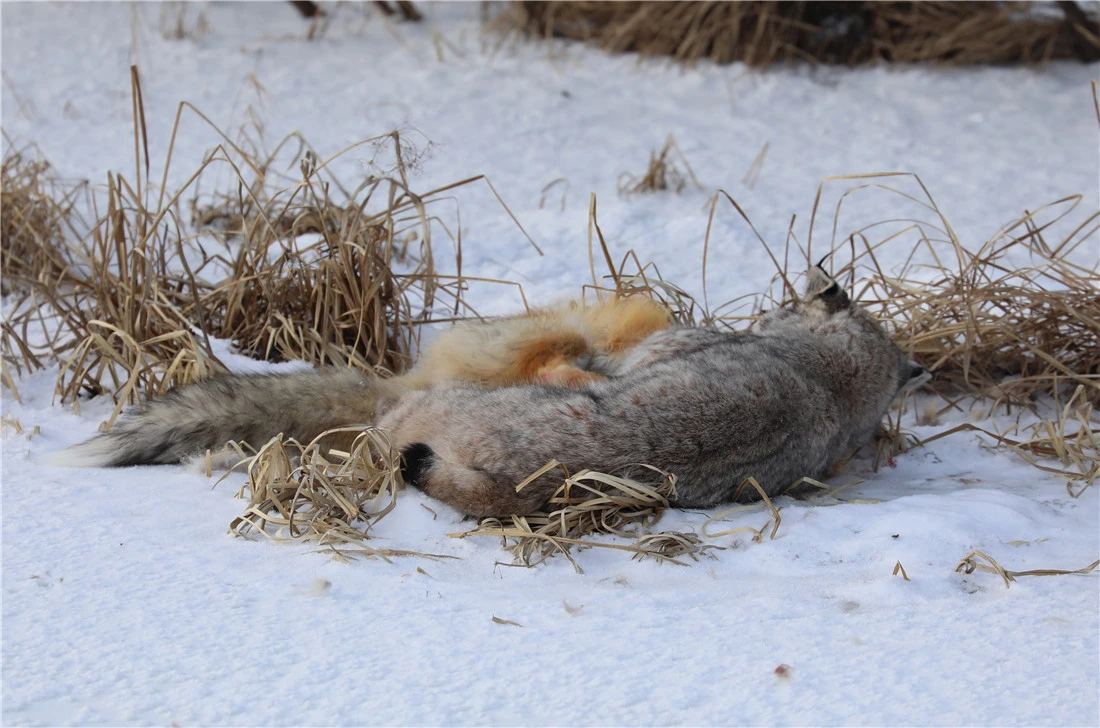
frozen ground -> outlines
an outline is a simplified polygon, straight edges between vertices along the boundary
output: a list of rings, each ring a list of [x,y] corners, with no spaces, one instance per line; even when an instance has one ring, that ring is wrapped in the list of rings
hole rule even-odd
[[[306,547],[231,539],[225,527],[242,510],[234,480],[218,486],[179,467],[64,471],[35,465],[41,453],[88,438],[108,413],[108,402],[87,403],[80,416],[51,403],[55,368],[20,380],[21,405],[4,392],[3,411],[26,431],[3,428],[3,723],[8,724],[864,724],[1096,725],[1100,720],[1100,594],[1097,575],[1021,578],[1007,590],[995,574],[953,572],[962,555],[979,548],[1013,570],[1084,567],[1100,555],[1100,491],[1072,500],[1060,482],[963,434],[911,452],[875,475],[862,464],[840,478],[866,478],[836,499],[784,503],[777,538],[755,545],[741,534],[715,538],[716,558],[686,567],[631,561],[624,553],[595,549],[578,554],[582,576],[561,558],[534,569],[512,568],[496,540],[448,538],[469,526],[455,512],[412,491],[378,527],[379,545],[461,557],[341,564]],[[1076,193],[1094,211],[1100,192],[1097,126],[1089,85],[1097,66],[1058,65],[1040,69],[745,72],[741,67],[682,69],[570,46],[486,46],[472,6],[431,7],[428,24],[391,26],[346,7],[320,40],[305,40],[306,24],[285,4],[188,6],[4,3],[2,7],[3,131],[18,146],[33,141],[65,176],[103,181],[108,170],[133,173],[128,64],[140,66],[155,178],[179,101],[187,99],[230,133],[257,113],[269,144],[297,129],[324,155],[397,126],[433,150],[413,184],[423,191],[484,172],[547,255],[536,255],[485,186],[459,190],[467,273],[520,281],[533,303],[576,294],[587,270],[588,194],[597,193],[600,224],[617,256],[631,248],[697,295],[709,196],[720,187],[738,199],[764,237],[781,246],[792,214],[803,242],[817,185],[829,175],[908,170],[921,176],[964,244],[975,247],[1024,210]],[[728,207],[722,207],[713,235],[707,285],[711,303],[760,290],[772,274],[767,256]],[[671,132],[705,189],[626,199],[615,194],[620,173],[638,173]],[[218,140],[214,131],[188,115],[177,140],[170,186],[180,185]],[[898,197],[867,192],[841,219],[839,235],[859,224],[912,213]],[[825,251],[837,198],[852,182],[827,185],[814,245]],[[519,298],[505,288],[476,291],[483,311],[515,311]],[[709,514],[672,512],[659,527],[698,531]],[[369,153],[340,160],[346,179],[371,171]],[[742,181],[764,143],[769,145],[755,188]],[[174,41],[160,34],[182,13],[190,36]],[[734,514],[728,527],[765,524],[760,510]],[[559,177],[569,182],[563,210],[558,184],[541,207],[542,188]],[[1079,262],[1095,268],[1100,251],[1094,243],[1079,249]],[[910,251],[902,246],[882,253],[894,264]],[[911,581],[890,575],[899,560]]]

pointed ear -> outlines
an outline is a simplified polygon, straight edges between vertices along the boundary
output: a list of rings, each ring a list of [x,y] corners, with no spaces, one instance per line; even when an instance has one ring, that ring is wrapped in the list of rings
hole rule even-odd
[[[807,304],[818,300],[823,303],[830,314],[849,308],[850,300],[845,290],[818,265],[808,271],[805,297]]]
[[[933,378],[933,373],[926,370],[914,361],[908,360],[903,366],[900,375],[899,391],[906,391],[918,388],[929,381]]]

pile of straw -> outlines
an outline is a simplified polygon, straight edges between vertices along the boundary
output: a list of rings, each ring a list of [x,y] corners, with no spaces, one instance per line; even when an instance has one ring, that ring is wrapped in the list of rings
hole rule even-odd
[[[1052,218],[1040,223],[1043,210],[1028,214],[1008,226],[974,252],[965,250],[946,225],[950,245],[937,247],[926,237],[919,241],[936,259],[932,264],[909,266],[894,275],[878,269],[866,279],[859,296],[884,320],[896,327],[895,339],[923,365],[937,373],[933,388],[945,394],[978,392],[999,402],[1027,406],[1040,392],[1055,398],[1080,386],[1087,401],[1100,402],[1100,296],[1096,295],[1097,271],[1071,262],[1078,248],[1095,247],[1100,213],[1092,212],[1062,241],[1047,241],[1045,231],[1083,202],[1076,196],[1052,203],[1048,208],[1065,207]],[[876,266],[873,246],[865,246],[866,260]],[[1030,261],[1023,268],[1009,259]],[[945,246],[949,258],[940,259]]]
[[[754,67],[789,61],[853,65],[880,61],[904,63],[929,62],[951,65],[1043,62],[1055,59],[1076,59],[1087,62],[1100,59],[1100,34],[1095,13],[1074,2],[1058,2],[1059,12],[1046,3],[926,2],[864,1],[778,2],[771,0],[733,2],[615,2],[554,0],[549,2],[511,2],[495,23],[537,37],[559,37],[589,41],[612,53],[635,52],[645,56],[670,56],[679,61],[706,59],[719,63],[743,62]]]
[[[320,548],[343,560],[359,557],[388,559],[394,556],[418,555],[428,558],[449,558],[445,556],[393,549],[374,548],[366,544],[371,527],[396,507],[396,492],[403,486],[399,455],[391,446],[387,433],[378,429],[349,427],[324,433],[307,445],[275,438],[250,457],[244,457],[239,465],[247,469],[248,481],[238,496],[248,497],[248,505],[244,513],[230,524],[230,531],[245,538],[256,532],[271,539],[315,542]],[[339,450],[332,444],[353,438],[348,450]]]

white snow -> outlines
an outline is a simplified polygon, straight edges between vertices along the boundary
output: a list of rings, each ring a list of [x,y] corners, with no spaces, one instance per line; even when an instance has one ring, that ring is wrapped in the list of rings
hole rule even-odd
[[[1012,570],[1083,567],[1100,556],[1100,489],[1072,499],[1062,482],[963,433],[911,451],[876,474],[864,462],[835,480],[865,479],[832,499],[781,500],[782,525],[775,539],[754,544],[743,532],[707,540],[726,549],[687,567],[632,561],[622,552],[597,548],[576,553],[583,575],[560,557],[532,569],[514,568],[496,539],[448,537],[473,525],[445,506],[411,490],[377,527],[377,545],[459,557],[339,563],[310,547],[232,538],[226,527],[242,510],[236,475],[218,486],[180,466],[61,470],[37,464],[46,453],[90,437],[112,408],[108,401],[85,402],[79,415],[52,402],[56,367],[19,379],[20,403],[4,390],[2,412],[25,430],[5,424],[2,448],[2,720],[7,725],[266,724],[853,724],[1096,725],[1100,720],[1100,594],[1098,576],[1020,577],[1008,590],[994,573],[956,574],[958,560],[978,548]],[[394,24],[343,6],[325,33],[312,41],[290,4],[2,4],[3,131],[16,148],[34,141],[63,175],[103,183],[109,170],[133,174],[129,63],[140,66],[154,178],[159,179],[178,102],[188,100],[231,135],[253,115],[263,123],[268,147],[296,129],[324,156],[398,126],[418,145],[433,145],[412,185],[420,192],[484,173],[546,254],[539,257],[483,183],[459,189],[465,273],[520,281],[532,303],[578,295],[587,263],[588,194],[597,193],[600,225],[617,257],[632,249],[694,295],[701,295],[701,257],[710,197],[719,187],[731,193],[772,247],[781,248],[792,216],[804,244],[817,185],[829,175],[898,171],[918,173],[964,244],[974,248],[1027,209],[1078,193],[1084,201],[1057,229],[1066,234],[1099,205],[1098,127],[1089,83],[1100,67],[1058,63],[1039,69],[747,70],[739,66],[686,68],[564,44],[503,43],[482,34],[474,5],[429,6],[425,24]],[[706,274],[710,304],[761,291],[772,265],[746,225],[724,201],[716,217]],[[705,189],[626,198],[615,193],[621,173],[638,174],[671,132]],[[868,190],[844,203],[837,239],[861,224],[908,216],[915,208],[898,196]],[[178,188],[220,138],[194,115],[184,114],[168,184]],[[815,250],[827,250],[837,200],[854,182],[827,183],[813,234]],[[483,312],[516,311],[521,299],[508,287],[484,286],[473,297]],[[339,159],[338,176],[353,180],[373,170],[369,149]],[[672,511],[658,528],[699,531],[710,513]],[[764,525],[769,516],[760,509],[732,513],[725,528]],[[770,145],[754,189],[741,181],[764,144]],[[181,12],[193,35],[180,41],[161,36]],[[958,414],[933,427],[908,426],[920,437],[978,417]],[[1077,251],[1077,262],[1095,269],[1100,252],[1094,240]],[[883,250],[884,265],[903,262],[910,243]],[[890,183],[916,194],[913,179]],[[910,581],[891,573],[900,560]]]

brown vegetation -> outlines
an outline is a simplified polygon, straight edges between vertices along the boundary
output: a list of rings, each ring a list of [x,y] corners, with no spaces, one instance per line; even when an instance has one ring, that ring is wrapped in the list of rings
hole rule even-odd
[[[623,2],[552,0],[548,2],[511,2],[496,22],[499,26],[546,38],[556,37],[585,40],[613,53],[635,52],[645,56],[667,56],[686,62],[706,59],[719,63],[743,62],[754,67],[790,61],[853,65],[874,62],[964,64],[1036,63],[1057,59],[1100,60],[1100,34],[1097,17],[1074,2],[1058,2],[1059,12],[1049,3],[848,1],[786,2],[759,0],[740,2]]]

